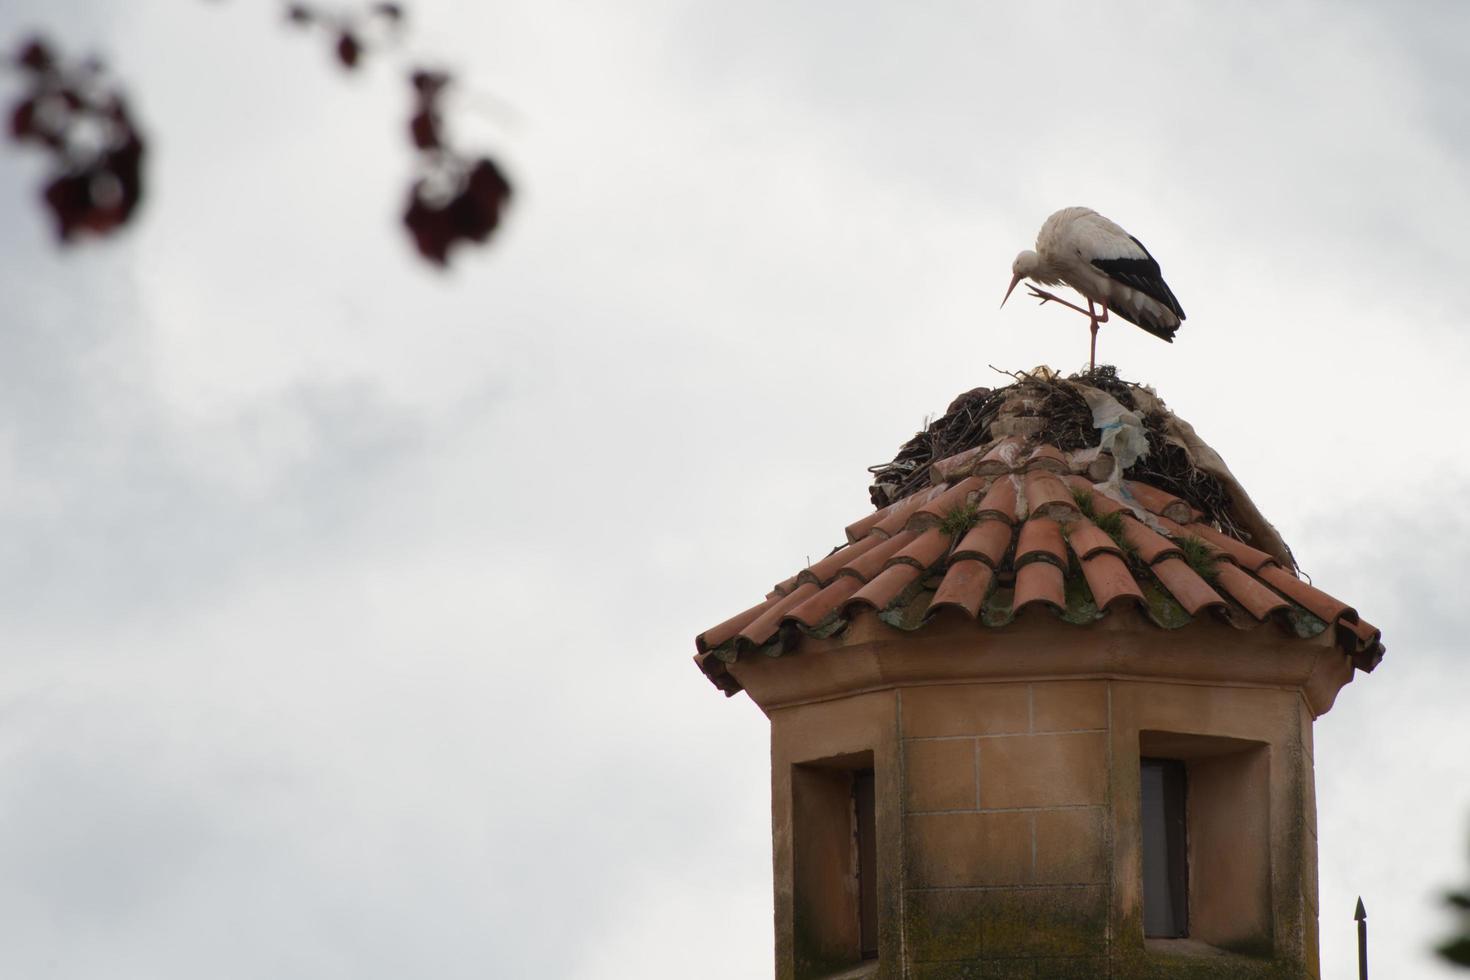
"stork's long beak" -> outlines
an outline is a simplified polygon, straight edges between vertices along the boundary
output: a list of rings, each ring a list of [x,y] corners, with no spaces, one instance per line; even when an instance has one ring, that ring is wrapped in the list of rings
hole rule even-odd
[[[1025,277],[1021,274],[1015,274],[1012,279],[1004,297],[1001,306],[1003,308],[1011,293],[1019,282]]]

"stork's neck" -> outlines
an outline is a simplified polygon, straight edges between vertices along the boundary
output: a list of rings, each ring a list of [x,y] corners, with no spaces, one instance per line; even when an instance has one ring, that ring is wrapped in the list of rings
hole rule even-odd
[[[1063,281],[1061,273],[1038,254],[1034,262],[1029,264],[1029,269],[1026,273],[1027,277],[1036,282],[1045,285],[1060,285]]]

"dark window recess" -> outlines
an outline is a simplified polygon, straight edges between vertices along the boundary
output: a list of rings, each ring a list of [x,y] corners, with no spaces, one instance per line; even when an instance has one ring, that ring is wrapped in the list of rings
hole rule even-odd
[[[853,801],[855,845],[859,899],[860,951],[863,960],[878,959],[877,857],[874,782],[874,772],[870,769],[853,772]]]
[[[879,847],[876,834],[876,795],[872,752],[861,752],[793,765],[791,771],[791,845],[793,884],[791,932],[793,976],[799,980],[832,976],[879,957]]]
[[[1175,760],[1143,758],[1141,762],[1141,781],[1144,906],[1144,933],[1149,938],[1180,938],[1188,935],[1188,888],[1185,763]]]

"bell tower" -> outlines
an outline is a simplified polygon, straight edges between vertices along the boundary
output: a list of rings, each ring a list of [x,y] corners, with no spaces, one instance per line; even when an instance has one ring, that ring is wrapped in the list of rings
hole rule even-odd
[[[880,471],[872,492],[878,509],[847,527],[845,545],[777,585],[762,602],[699,635],[695,660],[727,696],[745,691],[770,719],[776,975],[781,980],[825,978],[1319,978],[1317,860],[1312,727],[1358,670],[1372,671],[1384,654],[1378,632],[1351,607],[1299,579],[1290,552],[1214,452],[1149,390],[1101,374],[1064,379],[1040,369],[1004,389],[970,391]]]

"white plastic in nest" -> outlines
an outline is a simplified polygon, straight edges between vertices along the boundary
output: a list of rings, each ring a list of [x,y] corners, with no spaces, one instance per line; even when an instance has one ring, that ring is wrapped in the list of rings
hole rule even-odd
[[[1104,391],[1083,386],[1080,391],[1093,413],[1093,425],[1101,431],[1099,446],[1078,454],[1077,458],[1080,462],[1089,463],[1105,452],[1113,457],[1112,471],[1103,482],[1110,491],[1109,496],[1118,497],[1123,493],[1122,482],[1123,472],[1150,451],[1142,418],[1135,412],[1127,409]]]

